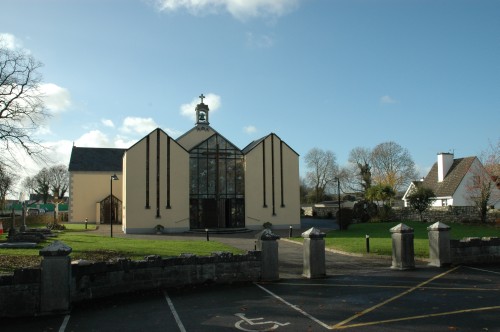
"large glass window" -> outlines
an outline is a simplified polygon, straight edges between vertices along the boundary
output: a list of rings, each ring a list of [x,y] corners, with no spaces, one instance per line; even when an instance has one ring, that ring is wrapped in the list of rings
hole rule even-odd
[[[244,162],[242,152],[229,142],[219,135],[215,134],[190,151],[190,228],[219,228],[244,227]]]

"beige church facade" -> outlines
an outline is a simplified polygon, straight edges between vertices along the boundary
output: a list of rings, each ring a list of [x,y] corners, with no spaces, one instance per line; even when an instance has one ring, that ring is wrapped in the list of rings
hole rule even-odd
[[[203,103],[203,95],[195,110],[197,121],[196,126],[175,140],[160,128],[154,130],[128,149],[113,149],[73,147],[70,163],[70,196],[69,217],[71,221],[81,221],[86,219],[90,222],[120,224],[124,233],[154,233],[156,225],[161,225],[164,232],[179,232],[201,229],[262,229],[264,223],[269,222],[276,228],[298,227],[300,223],[299,178],[299,155],[276,135],[272,133],[240,149],[212,128],[209,124],[209,106]],[[116,174],[117,181],[111,177]]]

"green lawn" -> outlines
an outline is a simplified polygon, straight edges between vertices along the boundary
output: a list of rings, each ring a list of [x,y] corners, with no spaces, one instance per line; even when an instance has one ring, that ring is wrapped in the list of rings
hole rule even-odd
[[[328,233],[325,239],[325,247],[355,253],[366,253],[366,235],[370,235],[370,254],[391,255],[392,251],[392,245],[390,229],[400,223],[398,222],[388,222],[386,223],[367,223],[350,225],[348,231],[332,231]],[[470,224],[448,224],[451,228],[450,233],[452,239],[460,239],[466,237],[500,237],[500,229],[499,227]],[[418,222],[404,222],[404,224],[414,229],[414,249],[416,257],[429,258],[429,250],[428,233],[427,228],[431,224]]]
[[[142,259],[148,255],[158,255],[164,257],[173,257],[178,256],[183,253],[188,253],[203,256],[209,255],[214,252],[222,251],[229,252],[236,254],[245,252],[240,250],[215,241],[195,240],[178,241],[168,240],[147,240],[122,238],[97,235],[92,233],[90,229],[95,229],[95,225],[88,225],[88,230],[84,230],[84,225],[73,225],[66,224],[67,229],[60,232],[56,238],[49,239],[46,243],[40,243],[35,249],[0,249],[0,271],[6,271],[24,266],[28,267],[38,265],[40,261],[39,250],[47,245],[52,241],[58,240],[63,242],[72,248],[71,259],[104,260],[115,259],[119,257],[123,257],[133,259]],[[6,241],[6,233],[0,236],[0,242]]]

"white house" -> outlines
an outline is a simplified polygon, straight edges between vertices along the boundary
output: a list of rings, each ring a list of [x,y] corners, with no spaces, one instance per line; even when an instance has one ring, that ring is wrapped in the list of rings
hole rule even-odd
[[[433,190],[436,196],[433,202],[432,206],[473,206],[474,204],[471,198],[474,186],[480,176],[486,181],[491,181],[491,196],[488,205],[493,206],[497,209],[500,209],[500,191],[493,180],[487,174],[486,170],[477,157],[469,157],[454,159],[453,153],[439,153],[437,156],[437,161],[432,167],[428,174],[421,180],[412,182],[402,198],[406,207],[408,203],[406,198],[416,186],[424,186]]]

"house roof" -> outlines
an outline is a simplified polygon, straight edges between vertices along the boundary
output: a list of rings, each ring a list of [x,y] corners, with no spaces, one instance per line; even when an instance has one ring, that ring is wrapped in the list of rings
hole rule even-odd
[[[124,153],[127,149],[113,148],[99,148],[79,147],[73,146],[69,166],[69,171],[91,171],[114,172],[122,172],[122,161]]]
[[[454,159],[452,164],[448,172],[442,182],[438,182],[438,166],[436,161],[423,181],[418,183],[418,184],[426,187],[432,189],[436,196],[437,197],[453,196],[455,192],[472,165],[476,157],[468,157],[464,158]]]

